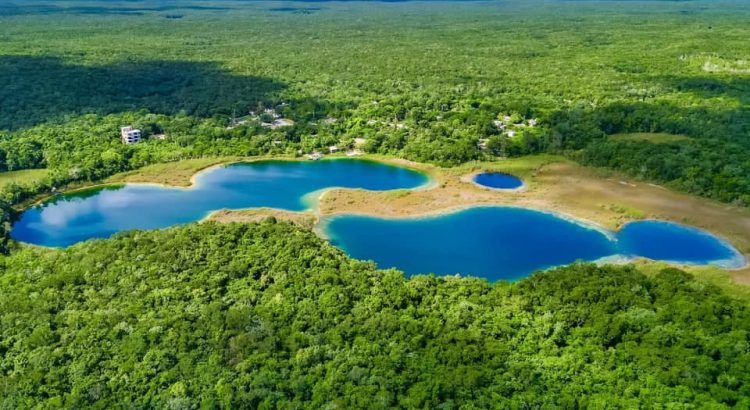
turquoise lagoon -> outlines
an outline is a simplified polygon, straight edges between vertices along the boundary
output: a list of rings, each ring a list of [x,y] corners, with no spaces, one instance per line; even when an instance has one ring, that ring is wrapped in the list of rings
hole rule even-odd
[[[412,170],[371,161],[346,159],[316,161],[263,161],[234,164],[205,171],[196,176],[196,186],[190,189],[141,184],[128,184],[124,186],[90,190],[56,197],[52,200],[27,210],[14,225],[10,235],[17,240],[33,244],[52,247],[65,247],[87,239],[108,237],[117,232],[135,229],[154,229],[201,220],[213,211],[221,209],[238,209],[258,207],[270,207],[294,211],[302,211],[311,208],[307,196],[322,189],[335,187],[386,190],[420,187],[430,181],[426,175]]]
[[[700,230],[662,221],[642,221],[629,223],[619,232],[615,233],[583,225],[555,215],[528,209],[508,207],[477,207],[453,213],[432,217],[405,219],[387,219],[352,215],[334,216],[323,223],[323,231],[333,244],[343,249],[352,257],[374,261],[382,268],[395,267],[409,274],[428,273],[474,275],[492,280],[514,280],[528,276],[532,272],[581,260],[588,261],[627,259],[641,257],[684,264],[712,264],[727,268],[739,268],[746,264],[745,258],[729,244]]]
[[[611,258],[643,257],[686,264],[712,264],[729,268],[745,265],[745,258],[726,243],[702,231],[680,225],[657,221],[645,221],[628,224],[619,233],[612,233],[563,218],[557,215],[523,208],[503,207],[476,207],[440,216],[404,219],[388,219],[350,215],[342,215],[328,218],[321,222],[321,232],[352,257],[374,261],[382,268],[396,267],[410,274],[430,273],[475,275],[492,280],[522,278],[535,271],[580,260],[593,261]],[[234,164],[205,171],[196,175],[196,185],[190,189],[141,184],[133,184],[88,190],[56,197],[24,212],[11,230],[11,237],[20,241],[49,247],[65,247],[88,239],[108,237],[117,232],[135,229],[155,229],[201,220],[214,210],[268,207],[294,211],[311,209],[313,196],[324,189],[336,187],[375,190],[410,189],[426,185],[430,179],[424,174],[408,169],[365,160],[336,159],[317,161],[263,161]]]

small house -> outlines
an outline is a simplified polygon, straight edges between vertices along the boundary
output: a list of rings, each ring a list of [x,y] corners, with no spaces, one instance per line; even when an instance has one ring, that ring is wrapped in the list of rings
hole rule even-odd
[[[329,147],[329,152],[331,153],[335,153],[339,151],[338,147],[335,145]]]

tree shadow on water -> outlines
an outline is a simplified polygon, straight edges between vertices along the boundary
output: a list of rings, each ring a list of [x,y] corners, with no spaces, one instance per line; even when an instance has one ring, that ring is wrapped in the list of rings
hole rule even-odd
[[[0,129],[18,129],[32,126],[68,115],[89,113],[106,114],[143,109],[156,113],[171,115],[180,113],[203,118],[215,115],[230,115],[235,111],[239,114],[273,98],[275,94],[286,88],[285,84],[268,78],[236,75],[212,63],[175,61],[147,61],[129,62],[100,66],[87,66],[73,64],[54,57],[0,56]]]

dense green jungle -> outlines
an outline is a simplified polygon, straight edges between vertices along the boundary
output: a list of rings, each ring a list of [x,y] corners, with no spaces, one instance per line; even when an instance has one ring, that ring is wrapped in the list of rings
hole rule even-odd
[[[746,301],[738,301],[674,268],[648,276],[631,267],[603,267],[576,265],[540,273],[514,284],[469,278],[421,276],[405,279],[402,272],[375,270],[372,264],[354,261],[310,232],[269,219],[259,224],[203,224],[152,232],[132,232],[107,240],[87,242],[57,253],[28,248],[4,260],[0,300],[0,399],[4,408],[112,408],[431,408],[747,408],[750,404],[750,353],[749,346],[750,313]]]
[[[300,155],[338,146],[443,166],[541,153],[559,154],[585,165],[743,208],[750,206],[750,7],[747,1],[602,1],[586,0],[282,2],[228,0],[183,1],[9,0],[0,2],[0,172],[45,169],[45,177],[5,185],[0,195],[0,408],[419,408],[430,409],[517,408],[750,408],[750,299],[731,294],[676,268],[648,271],[635,266],[569,265],[511,283],[461,277],[413,276],[353,260],[311,232],[273,218],[253,224],[196,224],[150,232],[130,232],[57,250],[20,245],[7,238],[11,222],[29,201],[68,186],[93,184],[109,176],[150,164],[213,156]],[[143,130],[147,140],[131,146],[121,143],[119,128],[128,124]],[[268,126],[277,118],[289,120],[284,126]]]
[[[194,2],[127,1],[123,2],[12,2],[0,7],[0,102],[0,169],[50,168],[52,186],[74,180],[92,180],[149,163],[209,155],[297,152],[367,138],[366,150],[444,165],[488,158],[543,152],[561,152],[587,165],[620,170],[639,178],[660,182],[677,189],[744,206],[750,203],[750,165],[745,153],[750,143],[750,72],[747,18],[750,8],[746,2],[684,1],[667,2],[527,1],[506,2],[288,3],[228,1]],[[167,133],[168,139],[130,147],[119,144],[118,129],[124,124],[135,124],[150,133]],[[293,127],[273,129],[261,128],[261,118],[230,127],[250,112],[269,108],[296,122]],[[669,143],[611,140],[608,135],[635,132],[671,133],[690,137]],[[540,126],[521,128],[515,138],[504,138],[492,121],[505,116],[518,120],[537,118]],[[479,140],[487,140],[485,151],[478,147]]]

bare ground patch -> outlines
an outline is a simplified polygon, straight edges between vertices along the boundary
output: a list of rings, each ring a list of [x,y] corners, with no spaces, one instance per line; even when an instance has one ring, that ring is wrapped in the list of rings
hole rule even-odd
[[[252,208],[254,209],[236,210],[222,210],[211,213],[205,220],[226,223],[238,222],[243,223],[254,222],[258,222],[270,217],[280,220],[288,221],[307,229],[311,229],[317,221],[316,216],[310,212],[293,212],[270,208]]]

